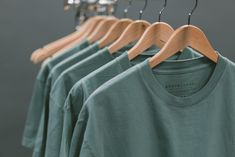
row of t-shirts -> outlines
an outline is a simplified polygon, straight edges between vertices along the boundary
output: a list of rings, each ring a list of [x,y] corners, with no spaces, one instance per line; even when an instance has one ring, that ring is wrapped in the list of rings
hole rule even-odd
[[[235,151],[235,99],[234,95],[235,89],[235,70],[234,63],[219,54],[218,64],[213,62],[189,48],[186,49],[165,61],[151,70],[147,60],[159,51],[157,47],[152,47],[134,59],[129,61],[127,52],[134,45],[130,44],[112,55],[107,48],[99,49],[98,43],[90,44],[85,40],[75,47],[65,52],[44,61],[37,76],[24,131],[22,145],[33,149],[33,157],[223,157],[234,157]]]

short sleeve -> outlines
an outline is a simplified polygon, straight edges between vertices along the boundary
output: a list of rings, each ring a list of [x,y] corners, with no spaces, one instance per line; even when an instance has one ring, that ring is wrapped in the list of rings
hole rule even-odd
[[[88,116],[87,108],[88,107],[84,106],[81,111],[81,112],[78,117],[78,119],[75,126],[72,137],[70,147],[71,145],[69,152],[69,157],[75,157],[79,156],[83,142],[83,140],[86,128]]]

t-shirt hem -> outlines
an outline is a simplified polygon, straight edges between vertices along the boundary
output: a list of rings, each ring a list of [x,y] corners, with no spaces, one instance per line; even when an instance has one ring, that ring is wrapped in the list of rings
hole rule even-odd
[[[22,140],[21,145],[22,143],[22,146],[32,149],[34,148],[34,140],[29,138],[24,137]]]

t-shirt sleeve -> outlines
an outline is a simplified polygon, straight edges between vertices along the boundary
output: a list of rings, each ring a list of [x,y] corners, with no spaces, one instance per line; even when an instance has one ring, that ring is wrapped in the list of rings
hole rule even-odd
[[[47,80],[44,89],[42,101],[42,105],[41,103],[42,108],[41,119],[38,128],[37,135],[35,140],[34,149],[34,154],[44,154],[45,147],[46,143],[47,135],[48,115],[49,109],[49,96],[51,84],[51,74],[50,76],[51,72],[47,78]]]
[[[43,98],[44,88],[43,88],[45,84],[44,81],[37,79],[35,83],[33,92],[27,115],[22,141],[22,145],[29,148],[33,148],[37,134],[39,124],[43,106]]]
[[[71,145],[69,152],[69,157],[78,157],[80,153],[82,144],[83,144],[83,140],[86,128],[87,123],[88,115],[87,107],[85,106],[84,105],[78,117],[78,119],[75,126],[73,133],[71,142],[70,147]]]
[[[64,110],[63,128],[62,135],[61,145],[60,152],[60,157],[68,157],[70,145],[72,137],[73,129],[74,131],[74,126],[76,122],[75,121],[76,118],[74,114],[71,105],[72,107],[73,102],[72,98],[72,94],[73,88],[68,95],[65,102],[63,110]]]
[[[38,72],[35,83],[34,84],[33,92],[31,98],[31,100],[29,106],[23,134],[22,143],[23,146],[30,148],[34,148],[38,130],[39,125],[43,109],[44,95],[45,93],[46,83],[50,70],[49,63],[50,59],[47,59],[47,60],[43,62],[39,72]]]
[[[50,94],[49,113],[48,128],[47,132],[46,149],[46,156],[56,156],[58,157],[60,150],[62,133],[63,121],[63,106],[62,108],[60,104],[64,104],[65,98],[66,98],[64,89],[65,85],[64,83],[65,81],[66,80],[62,79],[61,80],[54,84],[53,89],[52,89]]]
[[[73,86],[68,95],[64,105],[64,116],[63,129],[61,145],[60,154],[61,157],[65,157],[68,156],[70,147],[70,145],[73,133],[77,120],[79,114],[83,105],[84,93],[80,82],[79,82]]]

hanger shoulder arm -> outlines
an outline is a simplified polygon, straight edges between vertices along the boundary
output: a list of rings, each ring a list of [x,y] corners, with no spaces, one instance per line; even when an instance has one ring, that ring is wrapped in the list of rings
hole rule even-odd
[[[112,42],[117,39],[129,24],[133,22],[131,19],[124,19],[119,21],[118,21],[114,24],[113,25],[107,33],[99,42],[99,47],[102,48]]]
[[[149,60],[150,67],[152,68],[173,55],[187,47],[190,47],[196,50],[203,55],[207,57],[216,63],[217,63],[218,58],[218,54],[216,52],[212,47],[204,32],[195,26],[190,25],[186,25],[177,29],[172,35],[168,41],[158,53]]]
[[[172,27],[168,24],[162,22],[158,22],[152,25],[148,28],[146,30],[141,38],[135,46],[128,52],[128,56],[130,60],[131,60],[147,49],[154,45],[158,46],[160,48],[165,44],[173,33],[174,31]]]
[[[150,26],[150,25],[151,24],[146,21],[140,20],[135,22],[134,22],[129,25],[128,26],[121,35],[114,43],[109,46],[109,49],[110,53],[113,53],[119,50],[119,49],[140,38],[146,29],[146,28]]]
[[[188,37],[189,37],[188,41],[188,45],[210,59],[216,63],[217,63],[218,58],[218,54],[216,52],[213,48],[211,44],[206,36],[202,30],[197,27],[193,26],[189,26],[188,30],[190,34]]]
[[[185,36],[185,32],[186,31],[177,29],[172,35],[167,42],[160,51],[149,60],[150,67],[152,68],[154,67],[165,60],[172,56],[186,47],[187,47],[187,42]]]
[[[97,27],[87,39],[90,43],[97,41],[99,39],[107,33],[107,29],[108,31],[112,25],[116,22],[117,22],[117,19],[116,18],[112,18],[101,22]]]

